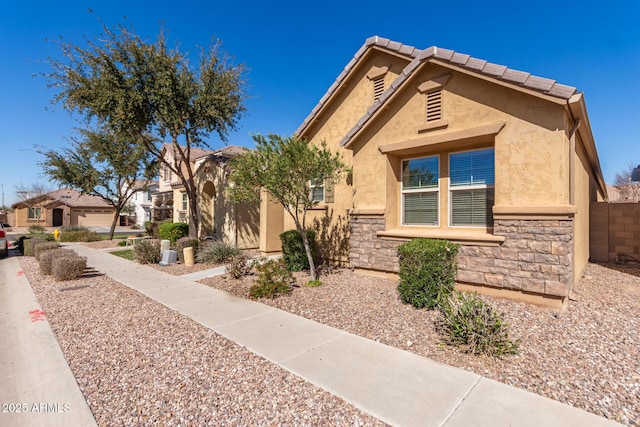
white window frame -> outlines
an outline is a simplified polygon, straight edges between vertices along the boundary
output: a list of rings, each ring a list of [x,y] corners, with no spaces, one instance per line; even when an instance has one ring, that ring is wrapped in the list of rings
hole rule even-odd
[[[448,153],[449,178],[449,226],[455,228],[489,228],[493,227],[493,221],[482,224],[463,224],[455,225],[453,219],[453,193],[457,191],[487,190],[491,189],[494,190],[494,199],[495,197],[495,147],[486,147],[484,148],[474,149],[452,152]],[[493,176],[494,180],[494,184],[482,184],[460,185],[453,186],[451,177],[452,173],[451,162],[451,158],[453,155],[471,152],[487,151],[485,150],[492,150],[494,157],[494,172]]]
[[[309,192],[311,201],[320,203],[324,201],[325,199],[325,189],[324,180],[310,180],[309,185]],[[321,198],[318,199],[314,198],[315,192],[318,189],[322,189],[322,194]]]
[[[186,212],[188,209],[188,200],[187,195],[186,193],[182,193],[182,210]]]
[[[401,191],[401,202],[400,206],[401,212],[401,222],[403,226],[435,227],[440,227],[440,155],[435,155],[414,157],[410,158],[402,159],[401,164],[401,179],[400,183]],[[437,161],[437,185],[433,187],[410,189],[404,189],[404,163],[413,160],[422,159],[424,158],[435,158]],[[418,194],[420,193],[436,193],[436,219],[433,224],[421,223],[407,223],[405,219],[405,195],[410,194]]]
[[[29,207],[28,210],[27,219],[31,219],[38,220],[41,218],[42,214],[42,208],[40,207]]]

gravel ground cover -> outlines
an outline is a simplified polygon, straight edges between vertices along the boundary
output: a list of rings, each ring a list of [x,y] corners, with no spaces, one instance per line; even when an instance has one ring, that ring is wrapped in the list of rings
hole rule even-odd
[[[503,313],[510,326],[510,337],[522,339],[520,355],[499,358],[475,356],[443,344],[434,327],[435,312],[415,309],[400,302],[396,291],[397,281],[357,275],[348,270],[335,270],[322,276],[323,285],[314,289],[297,285],[291,294],[263,300],[261,302],[349,332],[474,372],[507,384],[530,391],[617,421],[632,426],[640,424],[640,268],[590,264],[581,282],[574,287],[575,297],[566,310],[561,311],[500,299],[487,298]],[[218,276],[201,282],[241,297],[246,297],[255,277],[250,276],[237,280],[224,276]],[[298,284],[306,283],[308,275],[297,273]]]
[[[21,257],[21,264],[42,307],[81,389],[99,425],[109,426],[124,425],[225,425],[236,426],[261,425],[385,425],[342,400],[314,386],[189,319],[100,274],[92,274],[72,281],[58,282],[49,276],[39,275],[36,261],[31,257]]]

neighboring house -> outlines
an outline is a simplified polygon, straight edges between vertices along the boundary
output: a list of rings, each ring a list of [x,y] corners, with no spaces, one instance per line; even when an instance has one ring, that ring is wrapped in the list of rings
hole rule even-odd
[[[75,190],[67,189],[62,189],[16,203],[12,205],[15,213],[15,227],[28,227],[32,225],[40,225],[48,227],[75,226],[111,226],[115,213],[115,209],[102,199],[98,197],[82,194]]]
[[[154,221],[159,221],[167,219],[171,219],[175,222],[188,222],[189,212],[187,195],[180,179],[171,169],[164,164],[160,164],[160,169],[157,193],[153,194],[151,213]],[[165,160],[177,168],[182,160],[172,144],[163,144],[162,151],[162,155]],[[215,151],[195,147],[191,147],[190,156],[191,167],[195,170],[196,166],[195,160],[205,156]],[[186,172],[184,164],[179,166]]]
[[[589,258],[589,202],[606,199],[607,195],[583,95],[572,87],[436,46],[421,50],[379,37],[368,39],[296,132],[316,145],[324,141],[353,169],[345,181],[330,188],[322,183],[313,183],[313,195],[321,202],[311,213],[324,245],[336,261],[346,261],[359,272],[396,273],[399,269],[396,245],[415,237],[446,239],[460,244],[458,281],[463,289],[469,284],[476,290],[555,305],[565,302],[574,283],[580,278]],[[276,246],[272,237],[259,246],[263,253],[269,252],[266,245]],[[284,229],[295,228],[286,215]]]
[[[199,200],[198,204],[200,229],[198,233],[199,237],[210,237],[223,240],[241,249],[257,249],[259,245],[260,231],[260,203],[233,203],[226,194],[226,189],[230,184],[228,180],[229,172],[228,161],[236,155],[243,152],[246,148],[235,146],[228,146],[197,159],[194,180],[199,191]]]
[[[135,218],[135,224],[140,227],[144,227],[144,223],[151,220],[152,198],[153,194],[157,193],[159,185],[157,181],[148,182],[138,181],[134,184],[136,189],[130,200],[130,203],[133,207],[133,215]]]

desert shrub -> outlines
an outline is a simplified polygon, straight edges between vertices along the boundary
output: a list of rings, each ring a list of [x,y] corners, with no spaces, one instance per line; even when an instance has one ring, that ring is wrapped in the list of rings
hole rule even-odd
[[[146,221],[144,224],[145,230],[148,236],[150,236],[155,239],[159,239],[159,223],[158,223],[154,221]]]
[[[418,238],[402,244],[397,247],[400,268],[399,273],[400,281],[397,289],[402,302],[412,304],[415,308],[435,309],[450,295],[454,288],[457,271],[457,263],[456,258],[459,245],[443,240],[439,240]]]
[[[87,227],[79,225],[66,225],[59,230],[62,232],[67,231],[71,232],[76,231],[91,231]]]
[[[239,254],[239,250],[236,246],[224,241],[209,241],[202,244],[199,249],[196,258],[197,262],[204,263],[225,263],[233,256]]]
[[[28,231],[30,234],[34,234],[45,233],[46,231],[45,227],[44,226],[36,225],[31,225],[30,227],[29,225]]]
[[[28,256],[33,256],[33,245],[38,242],[50,241],[52,242],[56,241],[52,234],[48,233],[37,233],[21,236],[18,240],[18,248],[23,255]]]
[[[454,292],[441,305],[441,313],[436,322],[436,329],[443,334],[447,343],[460,346],[468,352],[476,354],[496,355],[517,354],[519,350],[520,340],[513,341],[508,338],[508,325],[501,314],[494,309],[491,305],[474,294],[459,292]]]
[[[100,241],[101,239],[99,235],[96,232],[86,229],[84,230],[63,230],[60,234],[60,238],[59,236],[61,242],[87,242]]]
[[[254,299],[265,297],[272,298],[280,294],[285,294],[291,292],[292,286],[295,280],[290,272],[286,267],[282,260],[270,260],[261,265],[257,266],[258,276],[256,280],[257,284],[252,286],[249,292],[249,296]]]
[[[161,258],[160,247],[160,241],[156,239],[144,239],[137,242],[134,246],[134,259],[141,264],[152,264],[160,262]]]
[[[180,238],[188,235],[188,224],[180,222],[168,222],[160,225],[159,228],[159,235],[160,239],[165,240],[169,240],[172,245]]]
[[[287,268],[291,271],[300,271],[309,269],[310,267],[306,252],[304,246],[301,234],[296,230],[289,230],[279,235],[282,243],[282,257]],[[314,230],[307,229],[306,234],[311,248],[312,256],[316,258],[316,247],[315,240],[316,234]]]
[[[253,264],[248,262],[248,258],[240,253],[233,255],[229,258],[226,268],[228,272],[234,279],[238,279],[244,276],[251,274],[253,268]]]
[[[87,258],[78,256],[74,253],[73,255],[66,255],[59,257],[54,257],[52,260],[51,269],[51,273],[55,278],[55,279],[60,281],[76,279],[84,273],[87,263]]]
[[[62,249],[53,249],[47,250],[39,254],[38,260],[41,273],[45,275],[50,275],[51,273],[53,260],[56,258],[73,255],[76,253],[70,249]]]
[[[180,237],[176,242],[176,249],[179,261],[184,263],[184,254],[183,250],[187,247],[192,247],[194,250],[194,256],[198,256],[197,255],[199,244],[199,240],[195,238],[189,237]]]
[[[59,244],[57,242],[43,241],[40,241],[33,243],[32,248],[33,256],[37,259],[39,259],[39,255],[43,252],[48,250],[55,249],[59,248]]]

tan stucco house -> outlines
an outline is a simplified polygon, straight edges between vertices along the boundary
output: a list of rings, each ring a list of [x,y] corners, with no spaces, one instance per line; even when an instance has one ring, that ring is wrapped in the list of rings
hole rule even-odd
[[[115,213],[115,209],[102,199],[98,197],[84,194],[72,189],[61,189],[13,204],[15,222],[14,227],[28,227],[34,225],[39,225],[49,227],[76,226],[84,226],[88,227],[97,226],[111,226]]]
[[[196,167],[194,175],[194,180],[199,191],[198,207],[200,228],[199,237],[211,237],[223,240],[243,250],[257,249],[259,245],[260,203],[235,203],[231,201],[226,193],[226,189],[231,184],[228,179],[229,175],[229,160],[238,154],[244,152],[247,148],[235,146],[227,146],[223,148],[196,159]]]
[[[445,239],[460,243],[458,280],[461,287],[472,286],[474,290],[554,304],[565,302],[574,283],[580,278],[589,258],[589,202],[606,199],[606,190],[583,96],[576,88],[436,46],[422,50],[377,36],[368,39],[296,132],[316,145],[324,141],[334,150],[340,152],[352,171],[345,181],[332,188],[313,188],[320,202],[312,214],[328,244],[335,243],[330,258],[346,261],[358,271],[372,273],[394,273],[398,272],[397,244],[418,237]],[[351,230],[347,243],[338,232]],[[285,216],[284,229],[294,228]]]

